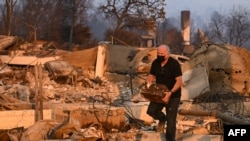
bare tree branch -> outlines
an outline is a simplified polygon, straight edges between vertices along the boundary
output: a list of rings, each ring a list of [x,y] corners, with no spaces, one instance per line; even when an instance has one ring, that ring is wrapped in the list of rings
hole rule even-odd
[[[250,31],[249,33],[250,27],[250,21],[249,17],[250,13],[249,9],[239,5],[240,6],[234,6],[230,11],[228,15],[224,15],[217,12],[214,13],[211,17],[211,21],[210,26],[212,30],[211,35],[214,39],[217,38],[220,42],[225,43],[227,43],[238,46],[243,46],[246,42],[250,40]]]
[[[6,15],[7,20],[6,27],[6,35],[9,36],[11,35],[12,18],[13,18],[12,16],[14,9],[15,6],[17,2],[17,0],[5,0],[6,4],[5,2],[7,13],[6,11],[7,17]]]
[[[142,0],[125,0],[127,1],[121,0],[107,0],[106,3],[102,4],[99,6],[99,10],[105,15],[105,17],[113,21],[114,23],[114,29],[116,30],[133,27],[139,28],[137,27],[151,28],[147,26],[144,25],[146,24],[150,25],[151,24],[147,23],[148,21],[153,20],[155,21],[159,19],[165,19],[164,5],[165,6],[166,5],[164,0],[146,0],[148,1]]]

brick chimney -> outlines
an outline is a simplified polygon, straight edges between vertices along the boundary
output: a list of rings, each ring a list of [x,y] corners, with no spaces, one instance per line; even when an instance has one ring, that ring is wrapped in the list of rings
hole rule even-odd
[[[186,10],[182,11],[181,12],[181,26],[182,32],[183,42],[184,40],[183,45],[190,45],[190,11]]]

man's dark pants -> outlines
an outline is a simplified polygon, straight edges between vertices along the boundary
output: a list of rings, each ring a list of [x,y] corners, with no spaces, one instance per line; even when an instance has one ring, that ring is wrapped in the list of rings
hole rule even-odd
[[[150,102],[149,106],[148,107],[147,114],[154,118],[155,119],[160,121],[158,122],[163,122],[167,121],[166,137],[167,141],[175,141],[176,129],[176,121],[178,109],[180,102],[180,98],[171,98],[169,102],[165,105],[160,103]],[[165,106],[167,117],[162,111],[162,110]]]

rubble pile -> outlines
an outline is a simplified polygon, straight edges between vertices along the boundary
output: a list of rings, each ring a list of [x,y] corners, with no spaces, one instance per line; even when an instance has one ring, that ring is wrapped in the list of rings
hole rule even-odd
[[[137,108],[143,109],[143,106],[147,106],[148,101],[140,96],[140,86],[144,82],[150,67],[151,62],[156,58],[156,49],[152,48],[136,48],[113,45],[99,45],[103,50],[99,52],[99,46],[83,50],[71,52],[62,50],[54,42],[48,42],[27,43],[16,37],[0,36],[0,78],[0,111],[21,110],[35,110],[52,109],[52,119],[42,119],[38,120],[32,125],[26,128],[0,130],[0,138],[19,138],[19,140],[69,139],[82,140],[137,140],[137,138],[149,138],[149,134],[145,135],[143,131],[155,131],[155,126],[157,122],[150,118],[146,119],[146,111],[140,110],[144,114],[142,120],[134,115],[138,114]],[[250,94],[249,83],[250,62],[249,61],[250,53],[243,49],[227,45],[204,44],[189,58],[185,56],[170,54],[180,62],[183,71],[182,102],[178,116],[177,127],[178,133],[203,134],[222,134],[222,124],[239,123],[246,124],[249,120],[248,110],[244,104],[247,101]],[[103,55],[104,59],[97,58],[99,54]],[[37,106],[38,101],[42,102],[42,106]]]
[[[249,101],[250,91],[250,73],[249,69],[250,67],[250,63],[249,59],[250,55],[249,51],[244,48],[228,45],[205,44],[197,49],[195,53],[191,56],[190,61],[184,63],[182,67],[184,73],[197,70],[203,70],[198,73],[190,74],[194,76],[193,77],[184,78],[184,86],[185,84],[184,90],[190,86],[197,87],[199,86],[201,88],[199,92],[197,88],[193,88],[192,93],[188,93],[189,99],[194,99],[196,103],[203,107],[203,110],[216,110],[231,114],[231,116],[249,116],[244,105],[244,102]],[[191,81],[196,77],[198,77],[203,73],[205,77],[201,77],[195,81]],[[198,74],[197,76],[193,75]]]
[[[119,107],[125,101],[129,101],[132,95],[130,91],[136,91],[136,89],[130,89],[130,76],[121,79],[124,81],[111,81],[103,77],[94,77],[93,63],[87,64],[81,63],[82,57],[77,61],[76,62],[77,56],[72,57],[70,53],[66,51],[57,50],[54,44],[44,44],[40,45],[28,43],[17,45],[17,37],[11,40],[7,38],[1,37],[2,44],[1,45],[3,55],[0,56],[1,60],[1,69],[0,74],[1,78],[0,93],[0,99],[1,111],[34,109],[34,106],[38,98],[36,94],[38,88],[37,81],[41,81],[42,87],[42,94],[43,108],[45,109],[54,108],[50,106],[62,104],[64,105],[69,104],[89,105],[89,103],[92,105],[85,109],[77,108],[77,110],[68,109],[68,110],[58,108],[55,112],[56,120],[44,120],[35,122],[33,125],[22,131],[22,135],[18,134],[12,136],[21,138],[21,140],[63,139],[71,139],[75,138],[80,139],[90,139],[95,140],[107,138],[108,134],[107,132],[117,132],[121,130],[126,131],[131,128],[125,124],[125,116],[123,109],[114,109],[109,107]],[[40,72],[36,72],[36,67],[42,65],[42,69]],[[91,53],[88,59],[92,61],[85,61],[87,62],[95,61]],[[117,74],[107,74],[109,78],[115,78]],[[105,107],[95,106],[100,105],[108,105],[109,109]],[[37,75],[42,75],[41,80],[37,79]],[[8,132],[11,130],[3,130],[3,134]],[[78,116],[74,114],[78,109]],[[132,116],[127,114],[127,117],[131,118]],[[13,47],[15,47],[15,51],[12,51]],[[90,119],[87,123],[86,119]],[[5,134],[5,135],[10,137],[10,135]]]

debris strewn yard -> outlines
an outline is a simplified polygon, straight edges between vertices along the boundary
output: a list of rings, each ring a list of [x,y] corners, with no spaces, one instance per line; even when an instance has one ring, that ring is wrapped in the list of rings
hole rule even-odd
[[[4,140],[46,140],[55,139],[96,141],[99,140],[117,140],[121,141],[126,140],[163,140],[162,135],[155,132],[155,126],[157,122],[147,115],[146,112],[148,101],[140,96],[140,86],[144,83],[152,62],[156,56],[156,48],[140,48],[107,44],[100,44],[99,46],[88,49],[71,52],[57,49],[55,44],[46,42],[28,43],[18,44],[19,37],[9,36],[0,36],[0,78],[0,118],[1,122],[0,127],[0,138]],[[170,54],[181,63],[183,73],[182,100],[180,107],[177,124],[178,132],[178,140],[185,140],[185,135],[197,135],[199,139],[201,135],[207,135],[206,138],[215,135],[219,135],[214,137],[218,140],[223,133],[223,124],[250,124],[250,108],[249,102],[250,90],[250,52],[246,49],[235,46],[204,43],[200,48],[196,49],[191,57]]]

